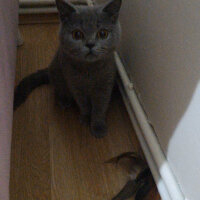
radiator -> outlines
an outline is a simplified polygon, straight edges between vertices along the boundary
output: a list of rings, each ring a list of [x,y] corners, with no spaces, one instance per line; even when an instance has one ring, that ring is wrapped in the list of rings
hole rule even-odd
[[[46,13],[57,13],[57,10],[55,0],[19,0],[19,13],[22,14],[29,14]],[[94,0],[82,0],[84,2],[84,1],[88,3],[90,5],[92,3],[94,3]],[[77,0],[68,0],[71,2],[76,2]],[[81,0],[79,0],[80,2]]]
[[[19,13],[22,14],[29,14],[46,13],[56,13],[57,11],[56,7],[55,0],[19,0]]]

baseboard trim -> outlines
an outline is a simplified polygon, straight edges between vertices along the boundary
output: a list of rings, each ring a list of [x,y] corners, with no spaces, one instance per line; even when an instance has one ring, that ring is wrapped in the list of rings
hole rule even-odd
[[[115,58],[118,71],[121,79],[120,84],[120,89],[131,120],[134,127],[148,163],[150,167],[156,183],[160,194],[163,200],[186,200],[176,180],[174,175],[171,170],[167,160],[164,154],[161,149],[160,145],[156,136],[150,124],[149,123],[144,111],[141,105],[131,82],[129,78],[118,54],[115,51]]]

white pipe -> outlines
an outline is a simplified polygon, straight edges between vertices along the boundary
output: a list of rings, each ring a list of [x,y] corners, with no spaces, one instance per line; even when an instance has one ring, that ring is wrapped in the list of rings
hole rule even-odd
[[[134,113],[126,96],[125,92],[122,87],[120,83],[119,84],[120,92],[121,92],[125,105],[129,114],[130,118],[135,130],[141,146],[145,155],[145,156],[150,168],[155,181],[160,195],[162,199],[163,200],[174,200],[170,198],[168,191],[165,184],[160,175],[153,158],[151,154],[144,138],[142,134],[142,132],[134,115]]]
[[[151,127],[148,122],[148,120],[139,102],[136,94],[132,87],[131,89],[129,86],[132,85],[128,77],[124,67],[120,59],[119,55],[115,52],[115,56],[116,64],[126,92],[129,99],[130,99],[130,103],[134,111],[134,112],[139,124],[150,151],[153,156],[153,157],[158,168],[161,176],[166,186],[171,197],[171,199],[176,200],[183,200],[185,199],[179,187],[164,155],[161,149],[157,139]]]
[[[41,13],[45,14],[52,13],[56,13],[58,12],[56,7],[47,7],[45,8],[20,8],[19,10],[19,14],[41,14]]]

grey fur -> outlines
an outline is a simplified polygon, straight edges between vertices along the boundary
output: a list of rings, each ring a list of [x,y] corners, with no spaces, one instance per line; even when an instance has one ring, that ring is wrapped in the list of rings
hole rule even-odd
[[[101,6],[87,7],[89,6],[75,6],[66,2],[57,0],[57,6],[60,14],[61,24],[60,32],[59,36],[60,40],[60,45],[56,55],[49,68],[49,72],[50,82],[54,85],[56,97],[60,104],[67,106],[72,98],[76,101],[80,109],[82,122],[90,122],[92,134],[98,138],[103,137],[106,133],[107,129],[106,124],[106,112],[108,107],[115,78],[116,71],[113,58],[113,52],[116,48],[120,39],[120,26],[116,16],[118,16],[121,4],[121,0],[111,0],[108,4]],[[81,30],[84,34],[84,40],[74,40],[72,37],[72,32],[77,29]],[[100,39],[96,37],[97,33],[100,29],[105,29],[109,31],[109,36],[105,39]],[[87,43],[91,43],[95,46],[91,49],[87,47]]]

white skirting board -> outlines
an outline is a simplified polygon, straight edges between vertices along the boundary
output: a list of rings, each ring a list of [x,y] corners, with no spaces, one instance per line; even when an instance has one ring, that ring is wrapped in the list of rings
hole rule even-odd
[[[163,152],[162,151],[157,138],[151,126],[148,121],[144,111],[137,97],[136,93],[130,80],[126,72],[125,68],[120,59],[119,55],[115,51],[115,58],[118,71],[121,79],[120,84],[120,89],[128,112],[132,123],[134,127],[144,153],[151,170],[161,196],[162,200],[186,200],[171,170],[167,160]]]

